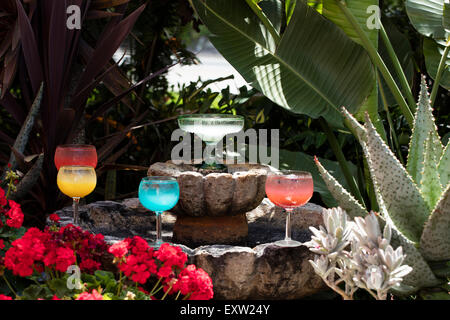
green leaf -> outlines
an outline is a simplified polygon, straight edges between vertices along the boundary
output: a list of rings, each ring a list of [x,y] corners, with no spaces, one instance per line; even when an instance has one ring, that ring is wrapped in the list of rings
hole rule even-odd
[[[263,0],[258,3],[258,4],[261,8],[267,17],[271,22],[276,31],[279,33],[281,30],[284,14],[282,3],[282,2],[279,1]]]
[[[368,28],[368,21],[371,22],[370,19],[374,12],[368,12],[368,8],[372,6],[379,6],[379,0],[346,0],[346,6],[354,16],[369,38],[373,45],[377,48],[378,46],[378,35],[379,31],[375,28],[371,29]],[[323,0],[323,9],[322,14],[327,18],[334,22],[338,26],[354,41],[362,46],[362,42],[356,31],[340,9],[335,0]]]
[[[371,9],[375,7],[379,10],[379,0],[346,0],[346,6],[353,15],[360,26],[367,36],[374,47],[378,48],[379,28],[369,28],[369,24],[372,27],[371,23],[376,21],[372,19],[374,12],[368,9]],[[336,0],[323,0],[323,9],[322,14],[328,19],[340,27],[342,31],[355,42],[362,46],[363,46],[363,42],[353,26],[339,7],[336,2]],[[373,80],[371,92],[369,96],[361,107],[358,113],[355,115],[358,120],[363,120],[365,112],[368,112],[371,119],[381,136],[386,140],[386,136],[383,124],[378,112],[378,86],[375,77]]]
[[[443,26],[443,22],[444,0],[406,0],[405,7],[409,18],[412,24],[418,32],[427,37],[432,37],[435,39],[446,39],[446,33]]]
[[[53,295],[49,288],[45,286],[37,285],[31,285],[25,289],[22,293],[21,298],[23,300],[37,300],[38,298],[47,299],[51,298]]]
[[[420,182],[420,190],[425,200],[430,208],[434,208],[436,204],[440,198],[442,191],[442,186],[440,180],[439,174],[437,168],[439,159],[435,157],[435,146],[433,142],[433,138],[432,131],[430,131],[429,135],[425,142],[424,152],[425,150],[423,170],[421,174],[422,178]]]
[[[432,163],[426,163],[426,165],[437,167],[439,159],[441,158],[443,149],[432,112],[430,97],[427,90],[427,86],[424,77],[422,77],[421,89],[415,117],[413,131],[409,147],[407,166],[407,170],[416,184],[420,185],[422,177],[422,173],[424,166],[425,160],[424,156],[425,152],[424,148],[426,139],[427,139],[430,133],[432,133],[432,144],[433,148],[429,151],[432,152],[429,159],[437,159]]]
[[[328,189],[336,200],[341,208],[344,209],[351,218],[358,217],[356,216],[364,217],[367,215],[367,211],[347,190],[326,170],[321,164],[317,158],[315,163]]]
[[[447,33],[450,33],[450,2],[448,1],[447,0],[444,4],[443,21],[443,26]]]
[[[338,109],[343,105],[353,112],[357,111],[372,90],[374,75],[369,57],[361,47],[352,41],[337,27],[331,22],[323,18],[318,12],[301,1],[295,5],[294,12],[278,46],[264,25],[244,2],[239,0],[189,0],[212,35],[210,40],[223,56],[239,71],[246,81],[259,90],[275,103],[295,113],[306,114],[314,118],[322,116],[330,123],[336,126],[342,126],[342,118]]]
[[[73,295],[73,291],[67,288],[67,277],[61,279],[57,278],[49,281],[48,284],[50,289],[59,297],[67,296],[71,296]]]
[[[449,140],[441,158],[439,163],[438,170],[440,177],[442,186],[446,186],[450,181],[450,140]]]
[[[285,1],[285,5],[286,17],[287,23],[288,25],[290,21],[293,13],[297,0],[287,0]]]
[[[441,282],[435,276],[427,262],[424,259],[420,251],[416,248],[416,244],[408,239],[393,226],[392,229],[392,238],[391,243],[394,248],[401,246],[406,257],[403,263],[412,267],[413,269],[402,281],[402,286],[413,287],[410,293],[424,287],[429,287],[437,285]]]
[[[111,279],[115,279],[114,275],[112,272],[101,270],[96,270],[94,273],[95,277],[101,281],[102,281],[106,283],[110,281]]]
[[[398,160],[376,131],[368,116],[366,122],[364,126],[366,133],[363,142],[363,149],[366,155],[372,179],[379,197],[381,197],[386,207],[390,218],[401,233],[414,242],[418,242],[425,222],[430,211],[417,186]]]
[[[425,38],[423,42],[423,50],[427,71],[431,78],[434,79],[436,77],[441,59],[445,48],[437,43],[431,39]],[[447,57],[446,64],[446,69],[444,70],[439,84],[446,89],[450,91],[450,52]]]
[[[389,39],[400,62],[410,87],[412,86],[414,74],[414,63],[413,58],[414,54],[409,40],[405,34],[399,31],[395,24],[390,19],[382,17],[382,22]],[[383,41],[380,41],[378,49],[380,55],[398,86],[400,87],[400,81],[396,72],[391,58]],[[393,106],[397,104],[395,98],[385,81],[383,77],[379,77],[380,81],[380,85],[382,85],[384,93],[385,93],[388,106]]]
[[[426,223],[420,242],[420,249],[424,257],[428,260],[435,261],[450,260],[450,184],[449,184],[435,208]]]

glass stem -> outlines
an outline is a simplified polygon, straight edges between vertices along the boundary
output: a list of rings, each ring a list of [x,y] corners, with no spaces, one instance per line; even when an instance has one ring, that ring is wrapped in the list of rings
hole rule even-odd
[[[79,213],[78,209],[80,198],[81,197],[73,197],[73,223],[75,226],[79,226]]]
[[[293,209],[288,208],[290,209],[285,209],[287,214],[286,215],[286,227],[285,240],[287,241],[291,240],[291,214],[293,210]]]
[[[212,152],[214,151],[215,144],[211,143],[206,143],[206,147],[205,152],[206,152],[205,163],[208,165],[214,165],[215,163],[215,153],[213,156]]]
[[[156,242],[157,244],[161,244],[163,242],[162,239],[162,212],[156,212]]]

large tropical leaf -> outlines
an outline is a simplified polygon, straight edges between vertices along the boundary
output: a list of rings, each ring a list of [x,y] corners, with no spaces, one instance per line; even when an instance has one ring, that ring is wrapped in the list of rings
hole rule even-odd
[[[446,32],[450,32],[450,3],[448,0],[444,2],[443,20],[443,25]]]
[[[375,22],[370,20],[372,13],[368,12],[368,8],[379,5],[379,0],[349,0],[345,2],[347,7],[370,40],[370,41],[375,48],[378,48],[378,40],[379,28],[368,29],[368,22]],[[361,45],[362,45],[362,41],[352,25],[339,7],[335,0],[323,0],[323,7],[322,14],[342,29],[352,40]],[[368,98],[355,116],[361,121],[364,117],[365,112],[368,112],[371,119],[381,136],[385,137],[384,127],[378,113],[378,88],[376,79],[374,79],[372,85],[372,90]]]
[[[353,15],[374,46],[377,48],[378,40],[378,34],[379,32],[377,28],[369,29],[367,24],[372,13],[367,12],[369,7],[379,5],[379,0],[346,0],[346,6]],[[362,42],[355,29],[345,16],[343,12],[340,10],[336,0],[323,0],[323,7],[322,14],[338,26],[355,42],[362,45]]]
[[[405,7],[410,20],[413,25],[419,32],[425,36],[429,37],[433,37],[435,39],[446,39],[446,33],[443,24],[444,0],[406,0]]]
[[[401,32],[391,20],[387,18],[382,18],[382,22],[389,39],[400,62],[409,85],[412,86],[414,74],[414,63],[413,59],[414,53],[409,40],[405,34]],[[383,41],[380,41],[378,50],[381,57],[390,71],[396,83],[401,87],[400,81],[394,67],[392,60],[389,55],[388,51]],[[397,104],[397,102],[391,91],[385,81],[383,77],[379,77],[380,83],[382,86],[388,106],[393,106]]]
[[[329,122],[337,126],[342,126],[342,118],[338,109],[343,105],[353,112],[357,111],[371,91],[374,77],[370,59],[361,47],[346,36],[344,32],[322,16],[303,1],[297,1],[290,22],[282,36],[278,46],[270,33],[243,0],[189,0],[211,33],[210,40],[219,51],[242,75],[246,81],[280,106],[297,113],[306,114],[314,118],[322,116]]]
[[[427,71],[431,78],[434,80],[437,74],[439,65],[445,48],[438,43],[429,38],[425,38],[423,44],[423,49]],[[446,89],[450,91],[450,51],[445,62],[447,66],[444,70],[439,84]]]

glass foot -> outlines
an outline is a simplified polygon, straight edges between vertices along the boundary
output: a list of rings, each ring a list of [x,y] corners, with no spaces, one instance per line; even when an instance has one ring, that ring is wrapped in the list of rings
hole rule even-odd
[[[149,246],[153,248],[154,250],[158,250],[163,243],[164,243],[163,241],[159,241],[155,240],[156,241],[149,242]]]
[[[223,171],[227,169],[226,165],[214,163],[210,164],[208,164],[205,162],[198,166],[200,167],[198,168],[206,170]]]
[[[280,240],[275,242],[275,245],[282,247],[295,247],[303,245],[301,244],[303,243],[293,240]]]

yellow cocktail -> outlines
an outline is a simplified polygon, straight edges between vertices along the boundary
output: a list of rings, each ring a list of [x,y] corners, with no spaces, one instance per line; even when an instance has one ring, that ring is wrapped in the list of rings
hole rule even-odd
[[[97,181],[96,174],[94,168],[90,167],[80,166],[64,166],[59,169],[57,179],[57,183],[60,190],[66,195],[73,198],[79,198],[84,197],[89,194],[95,189]]]
[[[94,167],[84,166],[61,166],[58,172],[57,179],[57,184],[60,190],[66,195],[73,198],[74,220],[74,225],[79,225],[78,203],[81,197],[84,197],[89,194],[95,189],[97,181],[96,173]]]

